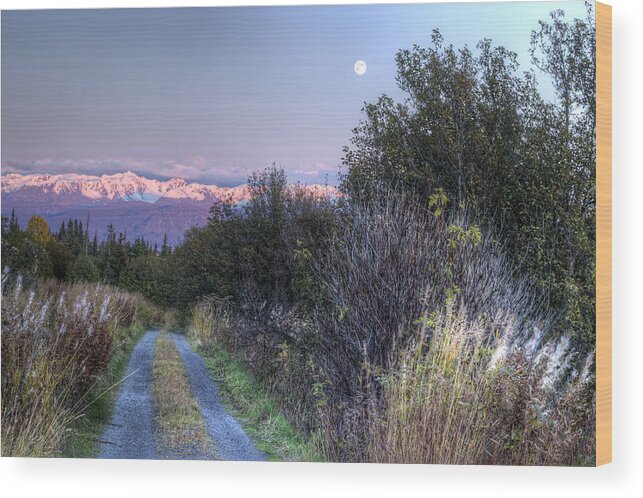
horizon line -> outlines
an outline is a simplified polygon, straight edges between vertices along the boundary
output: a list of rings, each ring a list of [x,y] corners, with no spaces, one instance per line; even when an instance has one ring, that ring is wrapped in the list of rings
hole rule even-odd
[[[24,172],[17,172],[15,171],[7,172],[0,170],[0,177],[5,177],[9,175],[17,175],[22,177],[33,176],[41,176],[62,177],[72,175],[83,177],[88,177],[98,179],[105,177],[109,177],[120,176],[129,174],[149,180],[155,180],[161,182],[168,182],[172,180],[182,180],[189,184],[195,184],[213,186],[221,188],[235,188],[247,185],[251,175],[255,173],[263,171],[267,168],[252,171],[241,183],[233,184],[224,181],[223,186],[214,180],[200,179],[192,179],[181,176],[174,176],[156,175],[145,173],[140,173],[130,170],[125,170],[112,173],[105,173],[97,174],[77,172],[72,171],[60,173],[53,173],[44,171]],[[325,182],[316,181],[308,182],[300,180],[292,181],[287,181],[288,184],[299,184],[313,186],[327,186],[336,188],[337,186],[329,182],[330,178],[327,174]],[[290,173],[284,169],[287,179]]]

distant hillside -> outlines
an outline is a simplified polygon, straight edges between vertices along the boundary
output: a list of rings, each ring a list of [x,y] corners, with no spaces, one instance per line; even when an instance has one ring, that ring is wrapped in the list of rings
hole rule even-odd
[[[148,241],[160,243],[166,232],[172,246],[179,242],[188,228],[205,224],[211,206],[216,203],[226,201],[238,204],[248,200],[249,192],[246,185],[228,188],[189,182],[178,177],[165,181],[146,178],[129,172],[110,175],[94,176],[75,174],[52,175],[44,174],[8,174],[1,177],[2,215],[9,216],[13,208],[22,227],[34,213],[41,216],[50,224],[51,229],[57,229],[63,221],[72,218],[84,221],[89,217],[90,235],[97,231],[99,239],[103,237],[108,224],[112,223],[117,231],[126,233],[129,240],[143,236]],[[315,196],[335,196],[337,191],[333,186],[307,185],[307,189]]]

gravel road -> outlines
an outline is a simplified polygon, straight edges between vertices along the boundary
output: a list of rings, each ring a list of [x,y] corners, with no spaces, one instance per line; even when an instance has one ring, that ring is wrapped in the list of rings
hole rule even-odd
[[[189,382],[193,397],[198,401],[200,410],[207,427],[208,432],[214,443],[218,457],[223,460],[246,461],[255,461],[266,460],[266,456],[256,448],[244,431],[241,425],[222,405],[216,386],[212,380],[205,364],[200,356],[194,352],[184,336],[173,331],[172,336],[187,369]]]
[[[158,331],[152,330],[145,333],[133,350],[125,373],[126,379],[121,385],[110,423],[102,436],[98,458],[129,459],[156,459],[154,419],[151,394],[153,353]]]
[[[126,380],[121,384],[110,423],[103,434],[98,458],[127,459],[154,459],[168,457],[158,453],[155,441],[154,409],[152,395],[154,346],[159,332],[155,329],[145,333],[133,350],[125,374]],[[256,448],[243,429],[241,425],[222,405],[216,387],[201,357],[195,353],[183,335],[173,332],[172,336],[186,368],[192,396],[198,401],[201,414],[214,445],[218,459],[244,461],[266,460],[266,456]],[[202,454],[195,454],[192,458],[198,459],[203,458]]]

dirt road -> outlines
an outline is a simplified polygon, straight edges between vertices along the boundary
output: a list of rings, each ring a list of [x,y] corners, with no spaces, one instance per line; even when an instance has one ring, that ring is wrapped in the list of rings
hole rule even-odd
[[[155,418],[154,401],[152,395],[154,348],[159,332],[151,329],[140,340],[133,351],[125,373],[126,380],[120,386],[111,420],[103,434],[98,458],[135,459],[150,459],[165,458],[159,452],[156,440],[158,422]],[[222,460],[244,460],[248,461],[265,460],[265,455],[259,451],[243,429],[242,425],[222,405],[217,388],[211,378],[201,357],[193,351],[190,345],[182,334],[173,331],[171,335],[186,368],[192,397],[198,402],[200,412],[218,458]],[[196,453],[193,458],[200,458]]]

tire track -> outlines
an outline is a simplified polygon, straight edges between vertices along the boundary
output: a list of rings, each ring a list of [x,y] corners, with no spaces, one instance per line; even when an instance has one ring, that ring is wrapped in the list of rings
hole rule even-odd
[[[139,341],[133,350],[125,374],[126,379],[121,385],[110,423],[102,437],[98,458],[115,459],[153,459],[157,457],[156,451],[154,419],[151,395],[153,354],[155,342],[158,334],[158,330],[149,330]]]
[[[168,456],[159,453],[156,441],[156,426],[152,394],[153,378],[153,365],[155,346],[159,331],[151,330],[146,332],[133,349],[125,374],[125,381],[121,384],[111,419],[101,438],[101,443],[97,458],[114,459],[160,459]],[[240,423],[222,405],[217,389],[202,358],[193,351],[190,345],[182,334],[172,331],[171,336],[178,350],[187,373],[191,394],[198,402],[200,413],[206,425],[208,434],[214,445],[218,459],[242,461],[266,461],[266,456],[258,450],[243,429]],[[204,458],[201,453],[193,458]]]
[[[266,456],[260,451],[256,447],[244,431],[241,425],[225,408],[222,404],[216,386],[212,380],[205,364],[200,356],[192,350],[184,335],[174,332],[172,336],[180,353],[187,370],[192,396],[198,400],[201,414],[208,428],[208,432],[214,443],[218,457],[222,460],[247,461],[261,461],[266,460]]]

